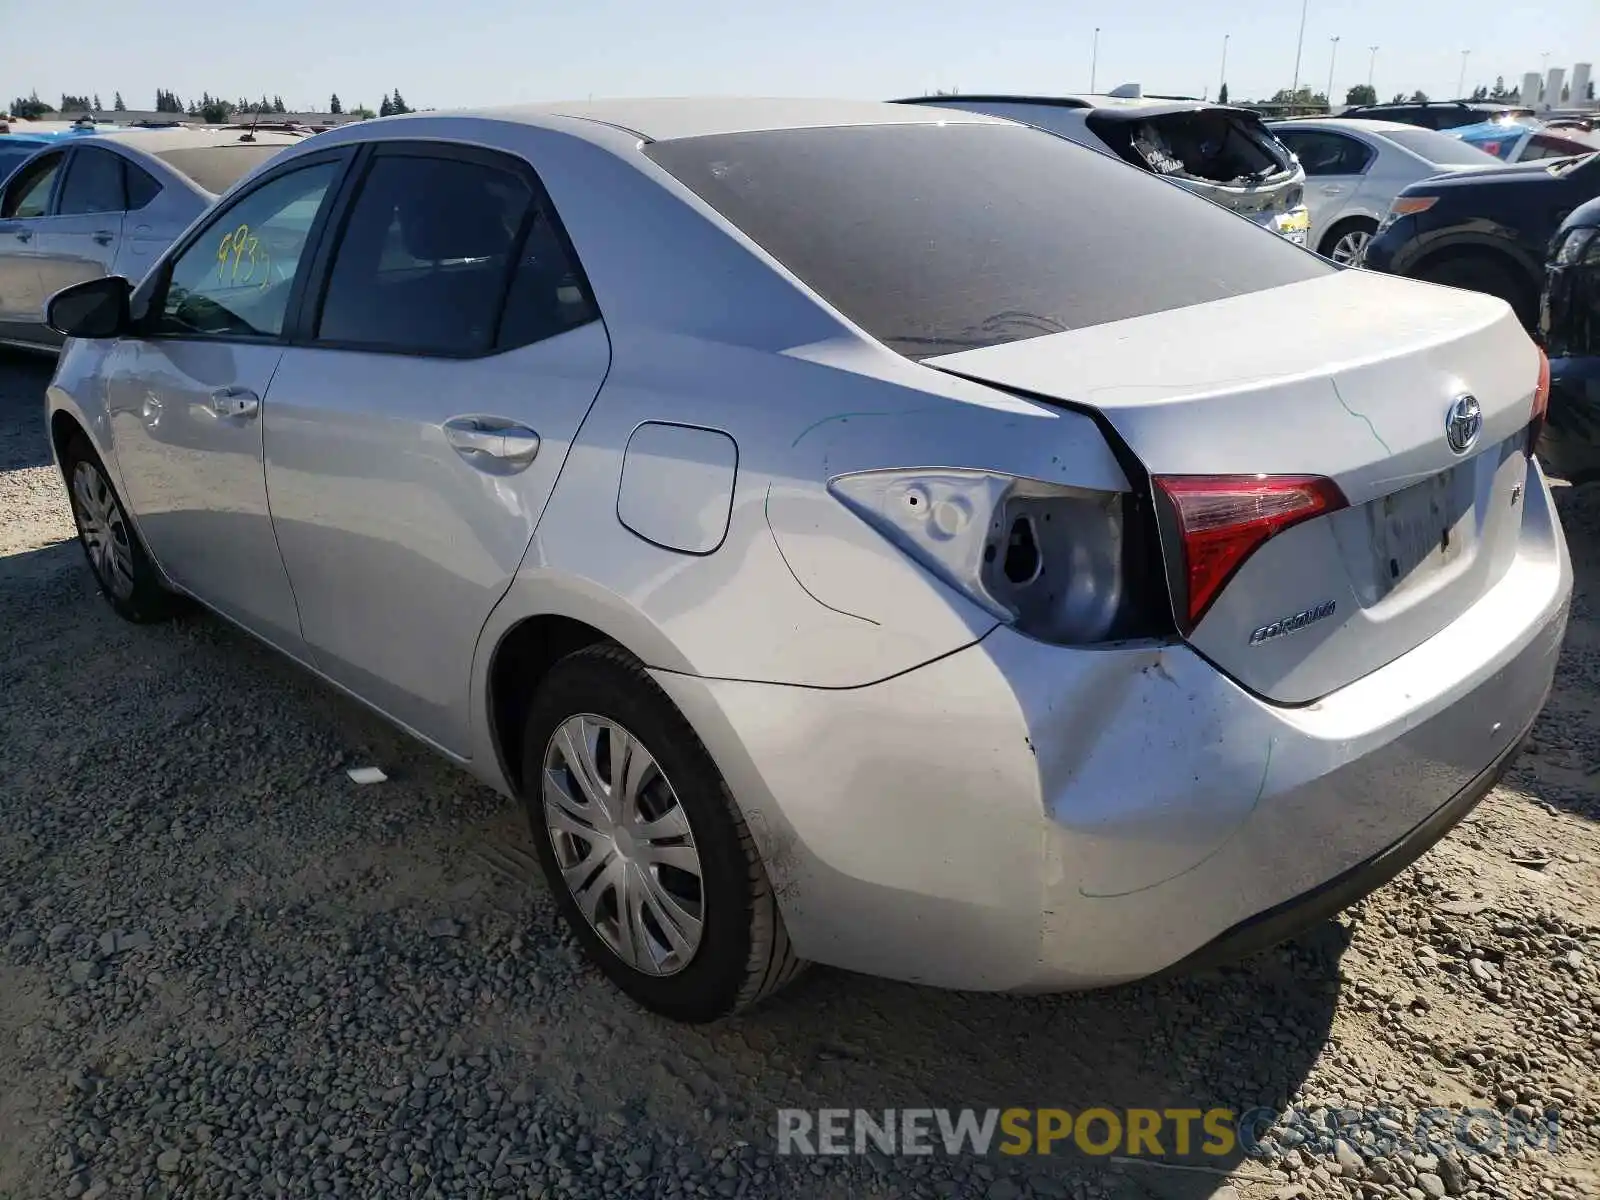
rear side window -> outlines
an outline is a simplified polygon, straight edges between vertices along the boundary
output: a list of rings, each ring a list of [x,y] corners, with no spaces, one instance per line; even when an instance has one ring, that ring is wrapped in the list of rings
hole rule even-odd
[[[1431,130],[1418,128],[1410,130],[1387,130],[1382,136],[1433,164],[1493,166],[1494,157],[1455,136]]]
[[[645,152],[872,337],[912,358],[958,352],[1212,301],[1319,277],[1336,269],[1249,221],[1161,179],[1047,133],[1012,125],[962,123],[765,131],[655,142]]]
[[[1279,130],[1277,136],[1298,158],[1308,177],[1354,175],[1363,173],[1373,155],[1369,148],[1353,137],[1321,131],[1302,130],[1298,131]]]
[[[136,211],[148,205],[161,192],[161,186],[151,175],[135,164],[124,161],[128,207],[129,211]]]
[[[121,213],[126,207],[122,159],[109,151],[91,147],[79,147],[72,154],[57,210],[58,215]]]
[[[333,258],[316,331],[319,340],[357,348],[448,356],[471,356],[536,341],[593,318],[587,292],[526,175],[511,166],[500,168],[476,159],[401,154],[377,155],[361,186]]]
[[[35,159],[20,168],[8,184],[3,198],[0,202],[0,218],[28,219],[47,215],[53,188],[64,158],[63,152],[54,152]]]

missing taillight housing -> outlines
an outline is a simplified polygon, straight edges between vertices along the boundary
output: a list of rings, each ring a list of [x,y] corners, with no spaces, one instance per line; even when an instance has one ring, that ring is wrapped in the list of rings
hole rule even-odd
[[[1159,494],[1165,498],[1181,549],[1181,569],[1171,573],[1175,594],[1174,613],[1185,633],[1193,630],[1240,567],[1266,541],[1295,525],[1346,506],[1347,500],[1335,482],[1318,476],[1153,476]]]
[[[1551,372],[1549,359],[1543,347],[1537,349],[1539,361],[1539,369],[1527,433],[1526,452],[1530,458],[1536,453],[1537,445],[1546,421],[1551,387]]]

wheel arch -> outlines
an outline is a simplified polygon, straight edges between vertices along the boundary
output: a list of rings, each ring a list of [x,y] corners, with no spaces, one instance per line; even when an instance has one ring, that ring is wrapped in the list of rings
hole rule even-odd
[[[1375,233],[1379,225],[1379,219],[1360,212],[1342,216],[1333,223],[1321,237],[1318,243],[1317,252],[1325,257],[1329,254],[1333,245],[1346,231],[1357,226],[1368,226]]]
[[[540,569],[521,575],[495,609],[479,638],[474,690],[476,736],[474,757],[490,770],[479,775],[513,796],[521,789],[523,726],[529,701],[548,671],[564,656],[594,644],[615,643],[649,668],[693,673],[689,661],[659,627],[611,593],[584,579],[554,578]]]

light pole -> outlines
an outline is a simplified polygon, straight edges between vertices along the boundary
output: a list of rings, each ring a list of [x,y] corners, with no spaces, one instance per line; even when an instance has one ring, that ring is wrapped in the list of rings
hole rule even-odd
[[[1223,39],[1219,86],[1219,101],[1221,97],[1221,89],[1226,86],[1226,68],[1228,45],[1230,35],[1225,34]]]
[[[1290,94],[1290,111],[1289,115],[1293,115],[1293,108],[1298,92],[1298,85],[1303,47],[1303,42],[1308,0],[1302,0],[1302,10],[1297,44],[1295,64]]]
[[[1456,90],[1456,99],[1464,99],[1464,83],[1467,64],[1471,51],[1469,49],[1461,51],[1462,57],[1462,62],[1460,74],[1458,78],[1458,86]]]
[[[1373,85],[1375,68],[1375,57],[1380,47],[1376,45],[1369,46],[1370,53],[1369,64],[1369,74],[1367,82],[1368,88],[1372,89]]]
[[[1325,95],[1329,111],[1332,112],[1333,79],[1338,44],[1341,38],[1333,35],[1330,39],[1331,44],[1329,73],[1327,89]]]
[[[1095,27],[1093,35],[1091,66],[1091,79],[1090,94],[1094,94],[1096,81],[1098,46],[1098,40],[1100,31],[1100,27]]]

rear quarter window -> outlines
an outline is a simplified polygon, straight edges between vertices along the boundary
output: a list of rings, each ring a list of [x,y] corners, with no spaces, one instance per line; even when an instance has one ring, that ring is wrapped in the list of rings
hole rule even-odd
[[[929,123],[725,134],[652,143],[644,152],[869,335],[906,356],[919,358],[977,348],[1213,301],[1314,278],[1335,269],[1270,232],[1145,171],[1046,133],[1013,125]]]

